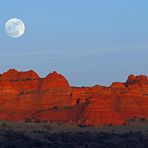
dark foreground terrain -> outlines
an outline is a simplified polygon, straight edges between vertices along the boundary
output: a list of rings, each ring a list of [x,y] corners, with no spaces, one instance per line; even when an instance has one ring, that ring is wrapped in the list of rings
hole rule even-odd
[[[1,121],[0,124],[0,148],[56,148],[110,148],[148,148],[148,131],[147,122],[142,124],[138,124],[142,121],[136,121],[136,125],[135,123],[131,125],[118,127],[111,126],[97,127],[88,127],[80,126],[78,127],[60,124],[52,123],[39,123],[11,122],[7,122]]]
[[[55,148],[85,148],[83,147],[90,148],[147,148],[148,146],[148,135],[144,135],[140,132],[129,132],[122,134],[109,133],[101,132],[102,133],[78,132],[74,133],[70,132],[64,133],[65,132],[59,133],[53,133],[37,132],[44,135],[44,140],[34,139],[33,139],[26,135],[20,132],[16,132],[12,131],[8,130],[10,131],[2,131],[0,137],[1,138],[0,143],[0,147],[3,148],[30,148],[39,148],[43,147],[48,148],[48,147]]]

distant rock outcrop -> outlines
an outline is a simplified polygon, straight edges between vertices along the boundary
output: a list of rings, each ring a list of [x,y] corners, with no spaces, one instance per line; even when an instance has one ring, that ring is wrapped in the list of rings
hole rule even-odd
[[[24,72],[20,72],[14,69],[11,69],[6,72],[0,75],[0,119],[5,120],[24,121],[28,119],[33,120],[43,120],[59,122],[68,122],[72,124],[91,125],[97,126],[104,125],[119,125],[128,124],[128,119],[137,117],[138,118],[148,118],[148,77],[143,75],[138,76],[132,75],[129,76],[126,82],[123,83],[119,82],[113,82],[110,87],[106,87],[98,85],[91,87],[71,87],[65,77],[55,72],[48,74],[45,78],[41,78],[32,70]]]

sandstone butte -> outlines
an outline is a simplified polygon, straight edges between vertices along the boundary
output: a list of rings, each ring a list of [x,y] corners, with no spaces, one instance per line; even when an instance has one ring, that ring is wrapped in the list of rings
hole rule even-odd
[[[45,78],[41,78],[32,70],[24,72],[20,72],[14,69],[11,69],[6,72],[0,75],[0,120],[17,121],[37,120],[53,122],[63,122],[76,125],[90,125],[94,126],[109,125],[121,125],[128,124],[128,120],[132,118],[148,118],[148,77],[143,75],[138,76],[132,75],[129,76],[126,82],[123,83],[119,82],[114,82],[108,87],[97,85],[90,87],[74,87],[70,86],[68,82],[64,76],[55,72],[48,74]]]

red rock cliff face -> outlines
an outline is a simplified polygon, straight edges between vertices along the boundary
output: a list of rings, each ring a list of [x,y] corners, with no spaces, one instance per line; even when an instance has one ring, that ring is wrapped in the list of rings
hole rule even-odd
[[[132,75],[129,76],[126,82],[122,83],[118,82],[113,82],[110,87],[105,87],[98,85],[91,87],[71,87],[66,79],[62,75],[55,72],[51,73],[44,78],[40,78],[34,71],[20,72],[14,69],[12,69],[0,75],[0,119],[3,120],[25,121],[27,119],[31,119],[36,120],[36,119],[59,122],[69,122],[75,124],[94,125],[96,126],[112,124],[115,125],[120,125],[127,124],[128,118],[141,117],[148,118],[148,80],[147,76],[142,75],[138,76]]]

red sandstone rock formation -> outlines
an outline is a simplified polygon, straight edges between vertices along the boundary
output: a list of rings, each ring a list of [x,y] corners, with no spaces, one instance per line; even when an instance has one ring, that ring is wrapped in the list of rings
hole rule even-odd
[[[98,85],[91,87],[71,87],[66,79],[62,75],[55,72],[51,73],[44,78],[40,78],[35,72],[31,71],[24,72],[20,72],[14,69],[12,69],[0,75],[0,119],[3,120],[25,121],[26,119],[54,121],[59,122],[67,122],[75,124],[92,125],[98,126],[103,125],[120,125],[127,124],[128,118],[141,117],[148,118],[148,77],[143,75],[138,76],[132,75],[129,76],[126,82],[123,83],[119,82],[113,82],[110,87],[105,87]]]

